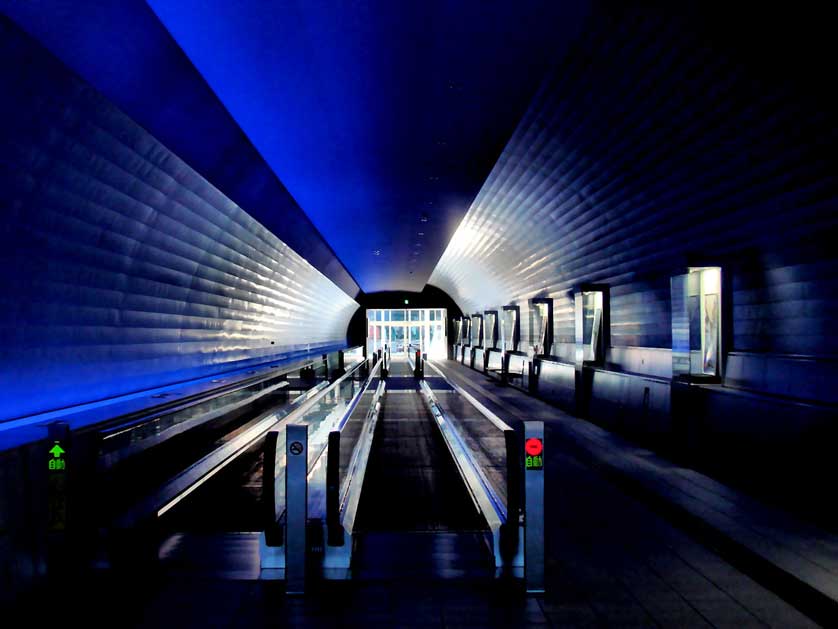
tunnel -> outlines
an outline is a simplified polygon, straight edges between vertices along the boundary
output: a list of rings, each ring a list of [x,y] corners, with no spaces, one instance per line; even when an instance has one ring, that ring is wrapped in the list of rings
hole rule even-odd
[[[838,617],[838,525],[833,494],[838,392],[838,288],[838,135],[833,24],[825,7],[583,0],[346,1],[0,0],[0,70],[3,80],[0,153],[0,624],[11,627],[59,621],[92,626],[624,627],[834,626]]]

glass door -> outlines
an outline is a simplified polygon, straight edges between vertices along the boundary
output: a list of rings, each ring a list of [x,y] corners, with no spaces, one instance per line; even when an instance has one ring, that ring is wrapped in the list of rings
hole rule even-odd
[[[425,348],[423,347],[422,338],[422,327],[417,325],[411,325],[409,329],[410,333],[409,340],[411,346],[417,347],[424,352]]]
[[[435,359],[445,358],[447,354],[445,327],[446,309],[371,309],[366,311],[368,325],[367,342],[368,352],[373,353],[380,349],[389,348],[391,355],[406,354],[413,346],[413,352],[417,348],[422,352]]]
[[[400,354],[405,354],[407,351],[407,347],[405,329],[405,325],[391,325],[391,355]]]

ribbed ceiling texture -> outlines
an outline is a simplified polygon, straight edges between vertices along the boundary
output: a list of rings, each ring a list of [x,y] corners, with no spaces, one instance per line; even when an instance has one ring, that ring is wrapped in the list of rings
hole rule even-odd
[[[366,293],[393,290],[421,291],[446,245],[512,133],[552,61],[553,52],[568,40],[588,2],[556,2],[552,0],[370,0],[363,2],[308,0],[207,2],[203,0],[148,0],[149,5]]]
[[[5,126],[0,147],[6,168],[0,169],[0,200],[5,209],[0,234],[0,363],[11,368],[0,369],[0,420],[118,395],[306,351],[344,345],[347,325],[358,304],[337,286],[96,91],[68,71],[36,43],[4,20],[0,22],[0,71],[7,84],[3,121],[14,121],[14,127]]]
[[[838,143],[822,103],[804,100],[782,76],[763,81],[746,66],[718,52],[686,21],[637,11],[593,22],[544,84],[482,188],[429,280],[450,294],[466,313],[522,302],[522,338],[527,339],[526,299],[541,295],[554,298],[555,351],[569,360],[574,339],[572,289],[582,282],[602,282],[611,286],[611,339],[614,346],[671,347],[669,277],[691,265],[722,265],[732,294],[733,349],[811,355],[836,354],[838,337],[827,333],[831,314],[838,306],[835,257],[830,252],[836,234],[838,178],[831,159]]]
[[[73,72],[164,145],[216,188],[309,262],[353,298],[359,293],[359,287],[332,249],[250,140],[207,82],[196,69],[144,0],[41,0],[37,3],[0,0],[0,9]],[[228,38],[211,43],[223,55],[226,43],[235,49],[239,44]],[[239,2],[226,3],[235,11]],[[297,120],[295,124],[305,127],[305,120]],[[242,72],[242,68],[235,68],[230,73]]]

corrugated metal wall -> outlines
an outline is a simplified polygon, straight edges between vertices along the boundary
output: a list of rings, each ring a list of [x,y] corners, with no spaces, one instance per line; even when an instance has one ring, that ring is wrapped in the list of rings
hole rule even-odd
[[[638,10],[596,16],[545,82],[434,271],[430,283],[450,293],[464,311],[473,312],[542,295],[553,297],[556,341],[573,342],[572,287],[581,282],[606,282],[611,290],[611,342],[614,347],[671,348],[669,277],[690,265],[719,265],[732,285],[732,349],[736,352],[809,356],[833,363],[838,351],[838,337],[829,332],[838,307],[838,265],[834,246],[838,223],[838,172],[834,167],[838,136],[832,110],[792,85],[788,77],[760,71],[725,54],[689,20]],[[764,377],[742,372],[740,384],[771,389]],[[571,360],[568,346],[560,346],[555,353]]]
[[[358,296],[360,288],[323,237],[238,124],[203,77],[144,0],[75,1],[43,0],[35,3],[0,0],[0,22],[22,28],[80,78],[93,87],[222,192],[352,297]]]
[[[76,78],[38,45],[4,21],[0,23],[0,73],[5,89],[2,101],[1,176],[0,277],[0,420],[195,377],[277,355],[345,343],[346,326],[358,305],[339,288],[88,85]]]

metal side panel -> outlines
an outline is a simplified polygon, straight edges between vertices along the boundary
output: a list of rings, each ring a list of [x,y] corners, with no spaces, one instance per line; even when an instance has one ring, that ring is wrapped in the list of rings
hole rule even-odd
[[[505,508],[474,461],[460,434],[450,420],[446,418],[430,388],[424,380],[420,384],[422,396],[438,427],[473,501],[476,508],[484,517],[491,532],[495,567],[501,567],[504,562],[501,552],[501,528],[506,520]]]

